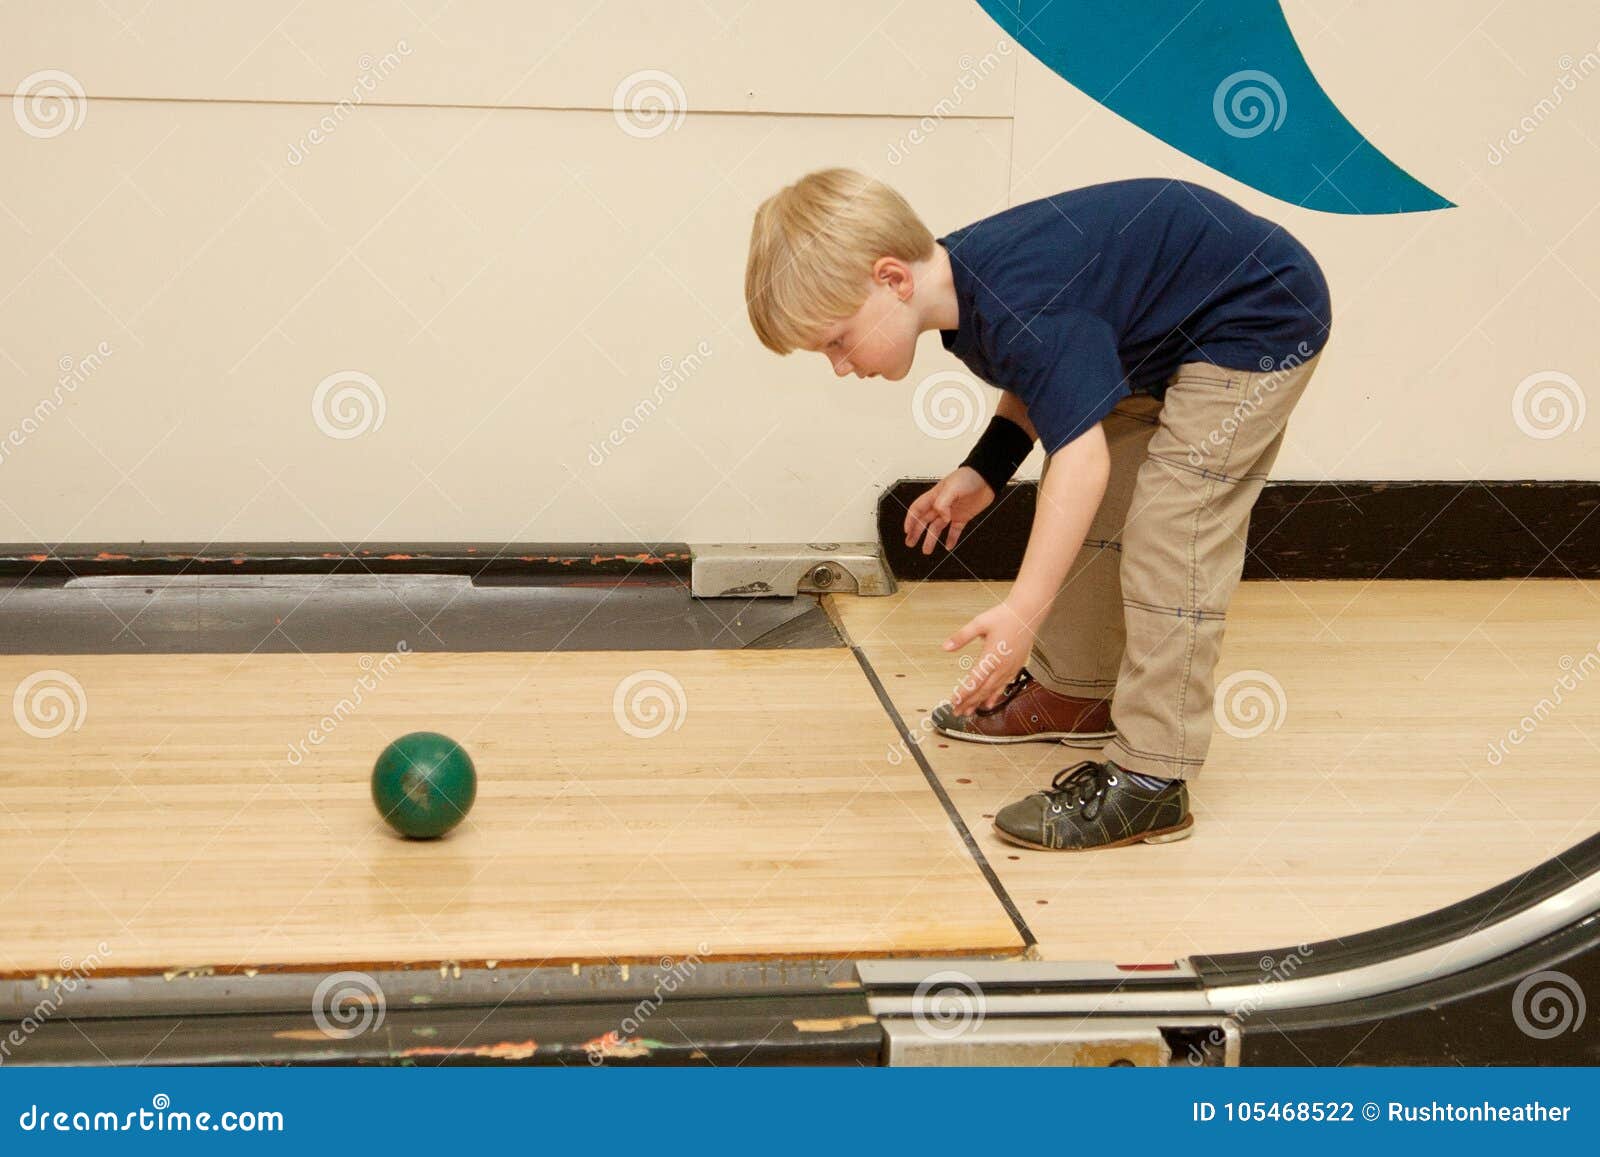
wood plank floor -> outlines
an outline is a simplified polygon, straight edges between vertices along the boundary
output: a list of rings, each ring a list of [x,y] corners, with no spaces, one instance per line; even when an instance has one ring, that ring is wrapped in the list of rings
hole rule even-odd
[[[1536,580],[1493,582],[1332,582],[1244,583],[1234,601],[1218,679],[1240,671],[1263,671],[1284,689],[1278,725],[1250,738],[1235,738],[1219,729],[1204,770],[1191,787],[1197,834],[1182,842],[1082,854],[1034,852],[994,837],[991,817],[1001,805],[1047,783],[1055,769],[1097,753],[1041,743],[996,747],[949,740],[918,724],[951,691],[961,670],[939,645],[969,618],[1005,596],[1004,583],[913,583],[882,599],[835,598],[834,609],[872,663],[928,758],[1049,958],[1155,962],[1200,952],[1251,951],[1341,936],[1428,912],[1507,879],[1600,829],[1600,583]]]
[[[886,765],[880,757],[897,735],[853,654],[834,650],[410,654],[393,661],[339,654],[0,656],[0,687],[16,689],[41,671],[64,670],[83,694],[56,674],[32,684],[0,743],[0,970],[15,976],[60,969],[96,953],[105,972],[353,964],[586,961],[1020,952],[1024,942],[914,762]],[[382,825],[369,799],[368,774],[378,750],[400,733],[437,729],[464,743],[479,767],[480,795],[466,824],[438,843],[402,841]],[[316,744],[307,733],[354,693],[363,674],[377,685]],[[617,688],[631,676],[648,671],[633,709],[614,710]],[[64,687],[69,715],[52,714],[35,693]]]

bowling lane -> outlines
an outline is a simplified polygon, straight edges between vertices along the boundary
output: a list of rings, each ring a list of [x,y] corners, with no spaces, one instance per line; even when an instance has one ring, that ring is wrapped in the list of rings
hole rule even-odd
[[[0,685],[16,691],[0,751],[0,970],[11,977],[53,972],[93,956],[101,973],[496,962],[528,964],[657,959],[1020,953],[1021,936],[914,761],[886,759],[898,736],[853,654],[838,647],[800,650],[0,655]],[[467,747],[479,771],[478,801],[463,825],[440,842],[406,842],[385,828],[368,797],[371,764],[387,741],[415,729],[445,732]]]
[[[1098,752],[1042,743],[996,746],[952,741],[927,727],[928,712],[950,693],[962,671],[941,641],[1006,593],[1004,583],[908,582],[891,598],[832,600],[848,635],[866,654],[936,774],[1050,960],[1168,961],[1190,954],[1235,952],[1342,937],[1427,913],[1515,877],[1595,833],[1600,810],[1594,789],[1595,738],[1600,736],[1600,691],[1580,681],[1596,664],[1595,583],[1555,581],[1410,582],[1245,582],[1238,590],[1217,675],[1238,688],[1219,705],[1217,730],[1205,769],[1192,790],[1195,836],[1170,845],[1139,845],[1082,855],[1028,851],[997,840],[991,822],[998,807],[1047,783],[1055,770]]]

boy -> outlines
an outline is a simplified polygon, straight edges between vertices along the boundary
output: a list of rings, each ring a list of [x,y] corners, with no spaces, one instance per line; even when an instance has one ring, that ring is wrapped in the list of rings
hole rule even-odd
[[[1046,454],[1033,526],[1017,578],[1004,602],[976,616],[943,644],[946,651],[984,640],[975,679],[932,715],[942,734],[979,743],[1050,741],[1102,749],[1099,757],[1061,769],[1046,787],[997,811],[994,827],[1005,841],[1043,850],[1084,850],[1183,839],[1193,829],[1186,785],[1201,769],[1210,742],[1214,683],[1227,606],[1242,573],[1249,515],[1282,442],[1288,417],[1314,370],[1332,322],[1328,286],[1311,254],[1287,232],[1206,188],[1176,180],[1123,180],[1070,191],[1011,208],[935,239],[894,190],[849,169],[812,172],[762,203],[756,214],[745,282],[750,319],[762,343],[779,354],[801,349],[824,353],[836,373],[901,380],[909,372],[919,333],[930,330],[980,378],[1002,389],[996,415],[964,463],[913,502],[905,521],[906,544],[953,548],[966,524],[992,502],[1039,439]]]

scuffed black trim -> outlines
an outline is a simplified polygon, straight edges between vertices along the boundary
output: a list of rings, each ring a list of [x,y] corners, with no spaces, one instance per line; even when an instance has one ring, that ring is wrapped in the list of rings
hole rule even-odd
[[[1480,481],[1459,482],[1269,482],[1252,511],[1244,579],[1411,579],[1600,578],[1600,518],[1591,518],[1600,507],[1600,481]],[[969,525],[952,553],[940,545],[930,556],[904,543],[903,523],[910,504],[936,480],[905,480],[884,491],[878,507],[878,531],[887,563],[896,578],[1007,581],[1016,577],[1032,523],[1038,483],[1010,484],[997,502]]]
[[[130,543],[0,544],[0,577],[59,580],[94,575],[413,573],[472,575],[476,578],[515,576],[672,576],[690,580],[691,549],[684,543],[384,543],[353,546],[336,543]]]

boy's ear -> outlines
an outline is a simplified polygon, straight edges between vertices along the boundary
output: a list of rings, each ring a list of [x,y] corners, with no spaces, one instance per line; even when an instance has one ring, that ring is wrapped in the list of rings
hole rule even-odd
[[[906,263],[891,255],[878,258],[873,267],[873,277],[874,281],[885,285],[896,293],[902,302],[909,298],[914,290],[914,277],[910,268]]]

